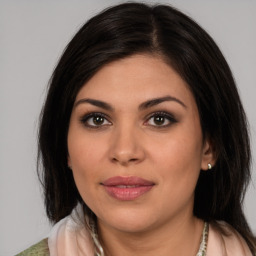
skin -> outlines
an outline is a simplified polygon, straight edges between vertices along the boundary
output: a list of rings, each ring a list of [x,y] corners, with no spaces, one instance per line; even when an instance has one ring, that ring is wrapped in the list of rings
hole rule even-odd
[[[130,57],[110,63],[97,72],[82,88],[78,93],[71,116],[68,137],[68,163],[72,170],[77,187],[84,201],[97,216],[99,235],[105,251],[106,255],[134,255],[135,250],[137,255],[196,255],[199,245],[203,227],[203,222],[193,216],[194,192],[200,171],[208,169],[207,163],[215,164],[211,146],[207,139],[203,140],[198,111],[195,100],[188,86],[176,72],[159,57],[147,55],[135,55]],[[135,200],[127,201],[120,201],[110,196],[103,187],[101,183],[112,176],[137,176],[155,183],[152,189]],[[163,98],[169,96],[173,98],[142,108],[138,106],[155,98]],[[104,106],[95,106],[95,102],[87,102],[87,98],[104,102],[112,107],[106,110]],[[87,117],[91,113],[101,113],[105,116],[98,116],[99,122],[94,117]],[[161,113],[166,113],[172,117],[166,116]],[[160,117],[162,122],[157,122]]]

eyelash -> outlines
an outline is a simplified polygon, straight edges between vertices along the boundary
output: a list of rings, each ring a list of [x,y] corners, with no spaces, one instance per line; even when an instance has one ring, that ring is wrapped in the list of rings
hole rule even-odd
[[[155,112],[149,116],[146,120],[147,121],[143,124],[145,124],[149,126],[151,126],[158,129],[164,128],[168,127],[177,122],[177,121],[172,114],[162,111],[158,111],[160,112]],[[161,117],[164,118],[165,121],[164,122],[168,121],[168,124],[162,125],[154,125],[146,124],[148,123],[150,119],[155,118],[157,117]]]
[[[147,126],[149,126],[159,129],[168,127],[177,122],[177,121],[174,117],[174,116],[169,113],[161,111],[157,112],[155,112],[148,116],[143,124]],[[113,124],[109,121],[109,117],[106,115],[100,112],[93,112],[83,116],[80,120],[80,121],[85,127],[93,129],[98,129],[102,128],[106,126],[110,126]],[[158,117],[164,118],[164,124],[167,120],[168,124],[160,125],[153,125],[149,124],[150,119],[155,118]],[[96,118],[98,117],[103,118],[103,123],[103,124],[97,125],[96,124],[94,125],[87,123],[89,122],[91,118]],[[108,124],[104,124],[107,120]]]
[[[96,118],[99,117],[104,119],[104,123],[107,120],[109,124],[107,124],[107,126],[108,126],[112,125],[110,121],[108,120],[109,118],[108,116],[102,113],[98,112],[95,112],[87,114],[80,119],[81,122],[85,127],[93,129],[98,129],[103,127],[101,126],[106,126],[106,123],[105,125],[92,125],[87,122],[92,118]]]

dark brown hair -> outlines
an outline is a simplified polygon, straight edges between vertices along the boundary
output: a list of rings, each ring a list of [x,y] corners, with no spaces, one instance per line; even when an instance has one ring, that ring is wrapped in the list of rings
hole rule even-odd
[[[194,21],[173,7],[162,5],[150,6],[138,3],[127,3],[112,7],[90,19],[77,33],[68,45],[59,61],[52,76],[47,97],[41,116],[41,124],[39,134],[39,148],[38,163],[42,162],[42,168],[37,168],[44,187],[46,211],[50,220],[56,222],[69,214],[78,202],[84,203],[77,190],[72,174],[67,165],[67,136],[71,112],[77,93],[86,82],[100,69],[108,63],[138,53],[157,54],[167,63],[178,72],[181,77],[187,82],[194,96],[198,107],[203,134],[212,140],[217,157],[217,161],[213,170],[206,172],[201,172],[195,192],[194,215],[206,221],[224,220],[235,228],[245,239],[254,253],[255,249],[255,241],[245,218],[242,208],[244,194],[250,178],[250,149],[246,118],[230,68],[219,49],[210,36]]]

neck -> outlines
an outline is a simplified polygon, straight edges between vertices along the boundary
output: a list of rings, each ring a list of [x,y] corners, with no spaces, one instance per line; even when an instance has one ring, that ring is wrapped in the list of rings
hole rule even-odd
[[[175,256],[173,255],[186,256],[188,255],[195,256],[198,250],[203,229],[203,221],[202,221],[192,216],[189,218],[181,218],[178,222],[177,220],[169,222],[151,229],[139,232],[125,232],[107,227],[103,223],[99,222],[98,226],[100,239],[102,242],[104,250],[106,256],[132,256],[136,251],[136,255],[141,256],[147,255],[148,256],[154,255],[163,256]]]

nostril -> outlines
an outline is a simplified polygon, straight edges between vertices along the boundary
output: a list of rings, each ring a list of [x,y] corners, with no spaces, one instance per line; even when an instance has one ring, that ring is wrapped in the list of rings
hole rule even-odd
[[[136,158],[124,159],[125,158],[121,159],[113,157],[112,160],[112,162],[119,163],[124,165],[134,162],[136,162],[140,159]]]
[[[118,159],[116,158],[112,158],[113,163],[114,162],[118,162]]]

